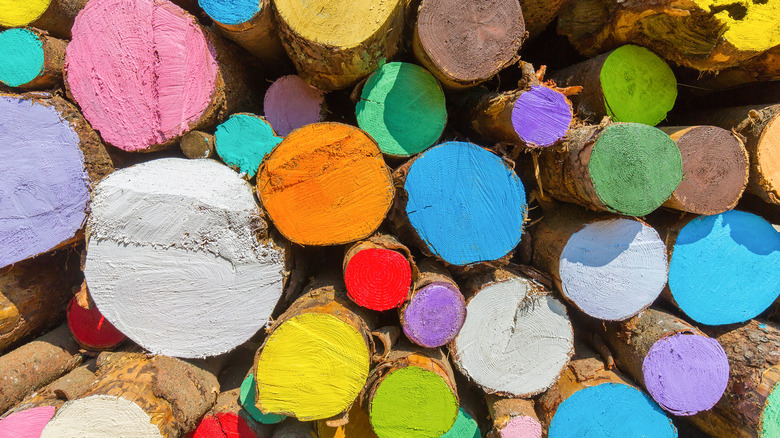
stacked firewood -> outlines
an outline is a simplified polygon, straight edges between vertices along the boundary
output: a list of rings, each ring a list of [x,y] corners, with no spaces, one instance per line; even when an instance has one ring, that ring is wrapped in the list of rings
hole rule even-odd
[[[423,438],[639,436],[780,437],[780,98],[767,81],[780,79],[780,2],[547,0],[0,0],[0,274],[0,437],[218,437]]]

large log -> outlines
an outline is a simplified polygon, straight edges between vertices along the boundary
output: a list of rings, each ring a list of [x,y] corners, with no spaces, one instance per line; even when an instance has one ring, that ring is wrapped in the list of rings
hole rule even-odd
[[[0,83],[25,90],[29,90],[53,88],[61,84],[64,65],[64,59],[67,42],[47,35],[46,33],[34,28],[27,29],[11,29],[0,32]]]
[[[324,92],[308,84],[296,75],[286,75],[274,81],[266,92],[263,103],[264,115],[278,135],[285,137],[293,131],[306,125],[323,121],[327,112]]]
[[[282,138],[276,136],[270,124],[262,117],[249,113],[232,114],[229,119],[218,126],[215,133],[215,149],[222,161],[248,179],[254,178],[263,159],[277,145],[281,142]]]
[[[655,210],[667,200],[682,181],[682,160],[679,148],[669,136],[657,128],[635,123],[618,123],[596,126],[589,126],[571,130],[559,148],[555,150],[544,150],[539,160],[539,174],[540,188],[544,194],[563,201],[579,204],[591,210],[608,211],[631,216],[644,216]]]
[[[677,83],[673,72],[666,62],[645,48],[633,45],[627,45],[553,73],[550,77],[561,87],[583,86],[582,92],[572,97],[576,113],[581,119],[597,123],[605,116],[609,115],[615,122],[632,122],[655,126],[665,119],[667,114],[674,106],[677,96]]]
[[[7,158],[0,160],[0,240],[4,249],[0,253],[0,268],[8,265],[79,241],[89,206],[90,187],[113,170],[112,162],[99,138],[75,107],[62,98],[44,93],[29,93],[21,95],[0,94],[0,154]]]
[[[493,423],[493,427],[486,437],[491,438],[542,438],[542,427],[535,412],[534,401],[529,399],[515,398],[508,398],[498,397],[494,395],[485,396],[489,412]]]
[[[65,79],[68,90],[86,117],[107,143],[129,152],[148,152],[170,147],[191,129],[207,129],[233,112],[247,108],[253,95],[247,87],[248,75],[237,52],[199,24],[195,18],[169,1],[143,0],[131,2],[124,0],[92,0],[80,13],[73,27],[73,38],[66,51]]]
[[[350,87],[375,70],[387,59],[391,59],[399,48],[403,25],[405,0],[390,0],[377,3],[372,0],[317,0],[307,4],[296,0],[275,0],[274,4],[282,43],[297,69],[299,74],[305,81],[318,88],[327,91]]]
[[[487,393],[515,397],[529,397],[543,392],[553,384],[567,364],[573,352],[573,330],[564,306],[539,283],[522,275],[519,268],[511,267],[507,270],[499,269],[480,274],[473,278],[466,287],[466,294],[471,296],[467,302],[467,317],[461,331],[451,344],[450,349],[453,361],[459,371],[477,384]]]
[[[655,225],[670,251],[669,284],[671,301],[690,318],[699,323],[709,325],[719,325],[743,322],[756,317],[769,307],[780,296],[780,278],[775,273],[780,260],[780,233],[761,217],[749,213],[731,210],[714,216],[690,216],[661,221]]]
[[[481,0],[464,3],[453,0],[423,0],[420,4],[413,36],[413,49],[417,60],[440,80],[447,87],[457,89],[476,85],[491,78],[504,68],[517,60],[517,54],[525,37],[525,23],[522,10],[518,0]]]
[[[359,305],[372,310],[381,311],[389,310],[401,306],[409,297],[413,283],[417,278],[417,270],[409,249],[392,236],[379,234],[366,240],[358,242],[347,249],[344,258],[343,264],[344,280],[349,298]]]
[[[696,0],[681,2],[670,0],[654,1],[579,0],[574,2],[560,14],[558,29],[559,33],[566,35],[574,46],[586,56],[592,56],[627,43],[634,43],[648,48],[677,64],[703,71],[717,71],[731,67],[744,67],[745,62],[780,44],[780,33],[775,25],[780,6],[773,2],[751,2],[724,4],[709,0]]]
[[[29,25],[46,31],[58,38],[71,39],[71,28],[77,15],[84,6],[88,0],[7,0],[3,6],[3,13],[0,17],[0,26],[11,27],[21,27]]]
[[[664,290],[668,276],[668,262],[665,244],[654,229],[638,219],[593,213],[572,205],[543,203],[543,219],[532,228],[533,248],[533,262],[535,266],[552,275],[557,288],[568,301],[588,315],[605,320],[624,320],[637,314],[652,304]]]
[[[193,160],[166,158],[142,163],[115,173],[101,182],[96,189],[88,229],[88,242],[85,275],[91,296],[102,314],[118,329],[132,340],[153,353],[189,358],[212,356],[226,352],[249,339],[267,322],[282,293],[290,262],[286,244],[269,232],[248,183],[227,167],[212,160]]]
[[[353,242],[368,237],[378,228],[390,208],[394,194],[392,178],[375,141],[359,128],[338,123],[315,123],[297,130],[285,138],[263,161],[257,176],[257,193],[265,209],[279,232],[293,242],[303,245],[333,245]]]

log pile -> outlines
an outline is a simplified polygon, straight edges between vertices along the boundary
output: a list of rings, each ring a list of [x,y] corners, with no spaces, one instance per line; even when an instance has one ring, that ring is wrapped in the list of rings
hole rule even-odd
[[[780,438],[780,139],[780,104],[771,93],[740,96],[714,88],[750,82],[780,80],[778,1],[661,0],[0,0],[0,246],[0,438],[152,437],[157,438],[508,438],[651,437]]]

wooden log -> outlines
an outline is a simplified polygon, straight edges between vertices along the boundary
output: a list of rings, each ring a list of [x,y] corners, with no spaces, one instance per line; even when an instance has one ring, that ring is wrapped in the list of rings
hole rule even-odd
[[[374,342],[370,332],[374,324],[372,315],[358,307],[347,298],[344,286],[337,281],[322,279],[309,283],[304,294],[293,303],[274,323],[263,345],[256,355],[254,368],[257,385],[256,406],[264,413],[274,413],[294,416],[303,421],[316,420],[333,417],[348,410],[365,384],[369,373],[369,363],[374,351]]]
[[[451,0],[423,0],[420,4],[413,36],[413,51],[418,61],[441,81],[445,87],[457,89],[473,86],[490,79],[500,71],[517,60],[517,54],[525,37],[525,23],[522,10],[518,0],[483,0],[466,4]]]
[[[34,409],[49,408],[48,412],[53,416],[54,412],[66,402],[77,398],[88,390],[91,385],[97,380],[95,359],[89,359],[66,374],[42,388],[29,394],[20,402],[3,415],[4,420],[8,420],[13,416],[18,419],[27,417],[17,415]],[[42,414],[48,411],[36,411]],[[41,430],[46,423],[41,424]]]
[[[557,288],[569,302],[590,316],[605,320],[625,320],[639,313],[653,303],[665,288],[668,276],[668,261],[666,248],[657,231],[639,219],[592,213],[572,205],[559,203],[555,204],[544,203],[543,219],[532,228],[534,265],[542,270],[551,274]]]
[[[430,258],[422,260],[418,265],[419,275],[414,284],[414,288],[408,300],[399,311],[400,322],[404,333],[409,340],[418,345],[428,348],[442,347],[452,341],[459,332],[465,321],[466,313],[465,300],[457,284],[444,266]]]
[[[316,423],[316,431],[319,438],[378,438],[374,432],[368,415],[361,405],[360,401],[356,401],[348,411],[348,417],[349,423],[336,427],[329,426],[327,420],[318,420]]]
[[[48,32],[58,38],[71,39],[71,28],[77,15],[84,6],[88,0],[10,0],[4,3],[3,13],[0,17],[0,26],[11,27],[23,27],[28,25]]]
[[[753,320],[746,324],[738,327],[708,328],[707,330],[724,348],[730,364],[730,373],[728,386],[723,397],[713,408],[689,418],[697,427],[713,437],[723,438],[728,437],[742,438],[775,437],[780,431],[780,354],[780,325]]]
[[[150,356],[140,353],[102,353],[98,358],[98,380],[80,397],[63,405],[43,430],[41,438],[89,437],[110,436],[120,429],[126,436],[168,438],[179,437],[195,427],[197,420],[213,406],[219,392],[219,384],[214,370],[165,356]]]
[[[563,8],[569,4],[573,0],[546,0],[542,1],[536,0],[519,0],[523,15],[526,29],[528,33],[528,39],[533,39],[548,27],[558,16]]]
[[[472,143],[451,141],[433,147],[418,156],[415,160],[396,171],[397,186],[404,186],[394,210],[397,210],[396,225],[403,227],[410,226],[416,240],[421,242],[423,251],[430,255],[434,255],[449,265],[464,267],[482,262],[498,260],[507,257],[520,242],[527,208],[524,185],[509,164],[496,155]]]
[[[368,237],[378,228],[390,208],[394,195],[392,178],[375,141],[360,129],[339,123],[316,123],[301,128],[286,137],[268,156],[261,165],[257,178],[257,194],[276,228],[290,241],[303,245],[333,245],[353,242]]]
[[[0,270],[0,352],[4,352],[31,337],[36,336],[54,327],[64,319],[64,309],[80,280],[81,276],[78,256],[63,250],[18,263]]]
[[[436,143],[441,136],[447,121],[447,114],[444,94],[437,79],[426,70],[414,64],[399,62],[392,62],[383,65],[370,76],[364,85],[355,111],[358,125],[376,140],[383,153],[389,156],[405,158],[421,152]]]
[[[303,422],[293,418],[288,418],[276,428],[272,438],[317,438],[311,422]]]
[[[190,131],[190,132],[181,137],[180,146],[184,155],[191,159],[206,158],[210,158],[214,156],[215,152],[215,136],[201,131]]]
[[[582,0],[572,3],[560,14],[558,32],[566,36],[583,55],[592,56],[627,43],[632,43],[649,48],[663,57],[680,65],[703,71],[718,71],[726,68],[741,66],[747,61],[780,44],[780,34],[774,25],[780,6],[771,2],[722,4],[706,0],[696,0],[680,4],[670,0],[664,0],[650,3],[641,1],[620,2],[609,0]]]
[[[690,416],[713,407],[722,396],[729,379],[729,363],[723,348],[714,340],[692,325],[666,312],[654,309],[649,309],[629,320],[605,326],[604,338],[618,367],[646,389],[656,402],[665,410],[677,416]]]
[[[488,408],[493,424],[493,428],[487,435],[488,438],[542,438],[542,427],[536,414],[534,408],[534,401],[530,399],[514,398],[505,398],[487,394],[486,399]]]
[[[389,438],[401,436],[439,437],[451,429],[458,415],[458,399],[455,378],[448,359],[441,350],[422,349],[409,343],[401,343],[374,369],[366,386],[364,401],[373,430],[379,438]]]
[[[757,317],[775,301],[780,293],[780,278],[775,274],[780,258],[780,233],[761,217],[749,213],[731,210],[714,216],[689,216],[656,225],[670,252],[669,278],[670,300],[682,311],[693,320],[701,324],[718,325],[738,323]]]
[[[181,136],[194,129],[207,130],[230,114],[248,108],[254,95],[248,87],[248,74],[237,51],[200,25],[194,17],[169,1],[144,0],[128,3],[123,0],[95,0],[89,2],[73,25],[73,38],[66,53],[65,66],[65,80],[69,92],[82,109],[86,117],[107,143],[128,152],[150,152],[173,146]]]
[[[760,197],[766,202],[780,204],[780,168],[777,164],[780,159],[780,128],[780,104],[770,106],[750,106],[727,108],[699,113],[691,116],[696,118],[697,122],[711,124],[729,130],[733,130],[746,138],[745,145],[750,160],[750,174],[747,191]]]
[[[79,365],[83,359],[77,344],[71,338],[67,326],[62,325],[50,332],[0,357],[0,412],[4,412],[21,400],[26,395],[50,383]]]
[[[67,310],[67,320],[68,326],[75,341],[84,349],[95,351],[112,350],[125,341],[126,336],[114,327],[99,311],[90,297],[84,281],[79,292],[70,300]]]
[[[553,387],[537,399],[535,409],[550,438],[595,436],[614,437],[637,436],[649,436],[663,438],[677,438],[677,431],[671,420],[648,395],[638,389],[625,377],[615,371],[608,370],[594,352],[580,344],[576,346],[577,353]]]
[[[274,17],[271,0],[229,2],[217,0],[199,0],[198,3],[214,22],[222,35],[235,42],[259,59],[269,69],[277,68],[289,61],[280,40]]]
[[[514,397],[529,397],[543,392],[553,384],[567,364],[573,352],[573,331],[564,306],[539,283],[522,275],[521,268],[510,266],[507,270],[499,269],[478,275],[472,279],[466,287],[467,303],[467,314],[465,324],[450,346],[451,356],[459,371],[482,388],[486,393]]]
[[[262,160],[269,153],[281,142],[282,138],[276,136],[270,124],[262,117],[249,113],[232,114],[229,119],[218,126],[215,133],[215,149],[222,161],[248,179],[254,178]]]
[[[469,411],[461,407],[459,408],[457,417],[451,429],[439,438],[479,438],[483,436],[477,420]]]
[[[245,411],[250,415],[252,419],[261,424],[270,425],[274,425],[282,422],[287,418],[285,415],[270,413],[265,414],[260,411],[256,405],[257,391],[257,382],[251,368],[240,386],[239,401]]]
[[[714,90],[723,90],[732,89],[746,84],[775,81],[780,78],[780,63],[777,62],[780,57],[780,44],[745,62],[742,65],[725,69],[712,74],[698,76],[695,85]]]
[[[249,185],[230,169],[212,160],[190,160],[178,158],[165,158],[142,163],[115,173],[101,182],[95,190],[91,215],[88,225],[88,242],[85,275],[91,296],[105,318],[129,338],[152,353],[188,358],[214,356],[231,350],[247,340],[265,325],[282,293],[289,263],[287,245],[268,231]]]
[[[274,81],[265,93],[263,105],[265,117],[278,135],[285,137],[293,131],[306,125],[323,121],[327,113],[325,98],[326,93],[308,84],[299,75],[286,75]]]
[[[665,61],[646,48],[633,45],[627,45],[553,73],[550,77],[561,87],[583,86],[582,92],[572,97],[577,116],[596,124],[605,116],[609,115],[615,122],[632,122],[655,126],[665,119],[667,114],[674,106],[677,96],[677,84],[674,73]]]
[[[595,211],[609,211],[630,216],[644,216],[661,206],[679,185],[682,180],[682,160],[679,148],[669,136],[657,128],[635,123],[619,123],[599,126],[588,126],[572,130],[556,151],[544,150],[539,159],[539,173],[540,187],[543,193],[559,200],[578,204]]]
[[[393,237],[389,235],[377,234],[364,241],[357,242],[346,250],[343,263],[344,280],[349,298],[360,306],[373,310],[382,311],[399,307],[408,299],[413,283],[417,277],[417,270],[409,249]]]
[[[747,152],[741,139],[734,133],[714,126],[660,127],[676,142],[682,154],[684,179],[663,206],[696,214],[711,215],[720,213],[735,208],[747,184],[750,169]]]
[[[0,268],[49,251],[79,242],[89,206],[90,187],[113,170],[112,162],[99,138],[75,107],[60,97],[42,93],[31,93],[22,95],[0,94],[0,153],[9,158],[0,161],[0,240],[5,248],[0,253]]]
[[[67,42],[50,36],[45,32],[32,28],[22,28],[20,29],[10,29],[0,32],[0,82],[8,86],[28,90],[54,88],[62,83],[62,74],[64,66],[64,59]]]
[[[377,4],[370,0],[353,1],[345,0],[318,0],[313,3],[304,3],[294,0],[275,0],[274,5],[282,43],[300,75],[305,81],[322,90],[328,91],[346,88],[354,85],[379,67],[384,61],[393,57],[399,48],[403,25],[405,1],[391,0]]]

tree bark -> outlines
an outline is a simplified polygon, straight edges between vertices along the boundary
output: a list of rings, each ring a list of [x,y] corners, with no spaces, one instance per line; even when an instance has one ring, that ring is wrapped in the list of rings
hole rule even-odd
[[[182,137],[180,144],[182,151],[187,157],[192,159],[205,158],[210,158],[214,156],[215,152],[215,142],[214,135],[199,131],[191,131]]]
[[[47,31],[56,38],[71,39],[71,29],[78,14],[86,4],[88,0],[51,0],[48,8],[42,15],[30,24],[30,26]]]
[[[518,433],[519,430],[523,430],[529,435],[516,435],[534,437],[534,432],[538,431],[537,437],[541,437],[542,433],[542,428],[535,410],[535,404],[532,399],[512,398],[504,398],[493,395],[487,395],[486,398],[488,408],[493,424],[493,428],[487,435],[488,438],[502,438],[504,428],[510,428]]]
[[[91,385],[97,380],[96,371],[96,363],[95,359],[89,359],[63,376],[43,388],[28,395],[14,407],[7,411],[4,417],[14,413],[22,412],[33,408],[50,406],[57,408],[61,407],[64,403],[77,398],[88,390]]]
[[[10,86],[23,90],[42,90],[49,89],[61,86],[63,81],[63,73],[65,52],[68,42],[64,40],[49,36],[47,32],[33,28],[29,28],[25,30],[30,32],[34,38],[41,42],[43,57],[40,71],[36,77],[25,83],[17,85],[13,84]]]
[[[528,39],[533,39],[543,31],[557,18],[560,13],[572,0],[519,0],[528,33]]]

